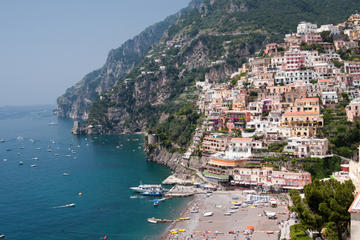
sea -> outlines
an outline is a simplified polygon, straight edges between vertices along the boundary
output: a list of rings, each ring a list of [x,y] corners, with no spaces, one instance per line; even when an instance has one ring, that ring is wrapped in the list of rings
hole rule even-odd
[[[156,207],[152,206],[154,198],[142,196],[133,192],[128,188],[141,184],[159,184],[172,173],[166,167],[145,161],[145,154],[143,150],[144,138],[140,135],[82,136],[74,136],[70,132],[74,122],[67,119],[58,119],[53,113],[54,106],[28,106],[24,107],[0,107],[0,234],[4,234],[6,239],[17,240],[51,240],[64,239],[68,240],[129,239],[159,239],[169,224],[152,224],[147,222],[147,218],[151,217],[173,219],[179,216],[181,209],[186,203],[186,199],[170,199],[162,202]],[[65,205],[75,203],[75,207],[65,207]],[[23,165],[18,164],[23,161]]]

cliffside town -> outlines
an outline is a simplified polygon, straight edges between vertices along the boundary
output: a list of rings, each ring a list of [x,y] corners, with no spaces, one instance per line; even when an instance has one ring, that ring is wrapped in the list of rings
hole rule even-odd
[[[359,118],[360,103],[358,90],[360,79],[359,49],[360,31],[360,15],[352,15],[346,22],[336,25],[320,25],[304,22],[299,23],[296,33],[286,34],[283,42],[267,44],[257,56],[252,58],[228,79],[222,83],[213,83],[209,81],[197,81],[196,85],[200,92],[196,107],[201,118],[193,136],[192,142],[182,157],[177,153],[176,161],[187,167],[199,169],[205,180],[214,182],[245,186],[255,186],[270,189],[301,189],[313,179],[325,178],[332,175],[342,181],[347,180],[349,159],[344,158],[344,154],[332,135],[326,129],[329,124],[346,122],[350,124]],[[153,132],[147,136],[149,159],[159,161],[159,155],[165,149],[164,138]],[[353,149],[349,148],[350,158],[355,157]],[[167,160],[160,160],[167,165]]]

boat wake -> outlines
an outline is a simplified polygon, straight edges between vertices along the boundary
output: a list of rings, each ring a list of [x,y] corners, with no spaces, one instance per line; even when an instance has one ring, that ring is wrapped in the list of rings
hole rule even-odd
[[[68,204],[59,206],[55,206],[51,208],[62,208],[75,207],[75,204],[73,203]]]

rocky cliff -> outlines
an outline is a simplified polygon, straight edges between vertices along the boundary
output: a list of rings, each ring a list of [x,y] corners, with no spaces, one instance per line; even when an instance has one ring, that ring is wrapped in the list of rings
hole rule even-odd
[[[120,47],[109,52],[106,62],[103,67],[88,74],[79,82],[74,86],[66,90],[66,93],[57,99],[57,112],[59,117],[77,119],[87,119],[92,103],[98,98],[100,94],[114,86],[115,83],[131,72],[131,71],[141,60],[147,52],[153,45],[158,43],[164,32],[171,24],[175,22],[178,16],[174,15],[161,22],[149,27],[141,33],[132,39],[127,41]]]

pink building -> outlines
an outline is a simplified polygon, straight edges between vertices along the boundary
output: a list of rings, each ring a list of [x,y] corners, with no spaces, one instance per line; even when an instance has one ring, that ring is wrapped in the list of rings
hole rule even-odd
[[[350,104],[346,107],[347,120],[353,122],[355,118],[360,118],[360,98],[355,98],[357,99],[352,100]]]
[[[301,172],[279,171],[274,171],[273,168],[265,167],[261,168],[238,168],[234,169],[233,174],[235,184],[246,185],[250,185],[271,186],[275,186],[283,188],[294,188],[301,189],[307,184],[311,183],[311,174],[307,172]]]
[[[277,52],[278,44],[276,43],[271,43],[266,45],[266,49],[264,51],[265,54],[269,54]]]
[[[300,51],[296,51],[292,50],[294,51],[289,51],[285,52],[286,67],[286,71],[293,71],[300,70],[302,66],[303,68],[305,64],[305,53],[304,53]]]
[[[311,32],[311,33],[306,34],[301,37],[302,41],[303,42],[307,44],[311,44],[318,43],[322,41],[322,37],[321,36],[319,33],[315,33]]]

